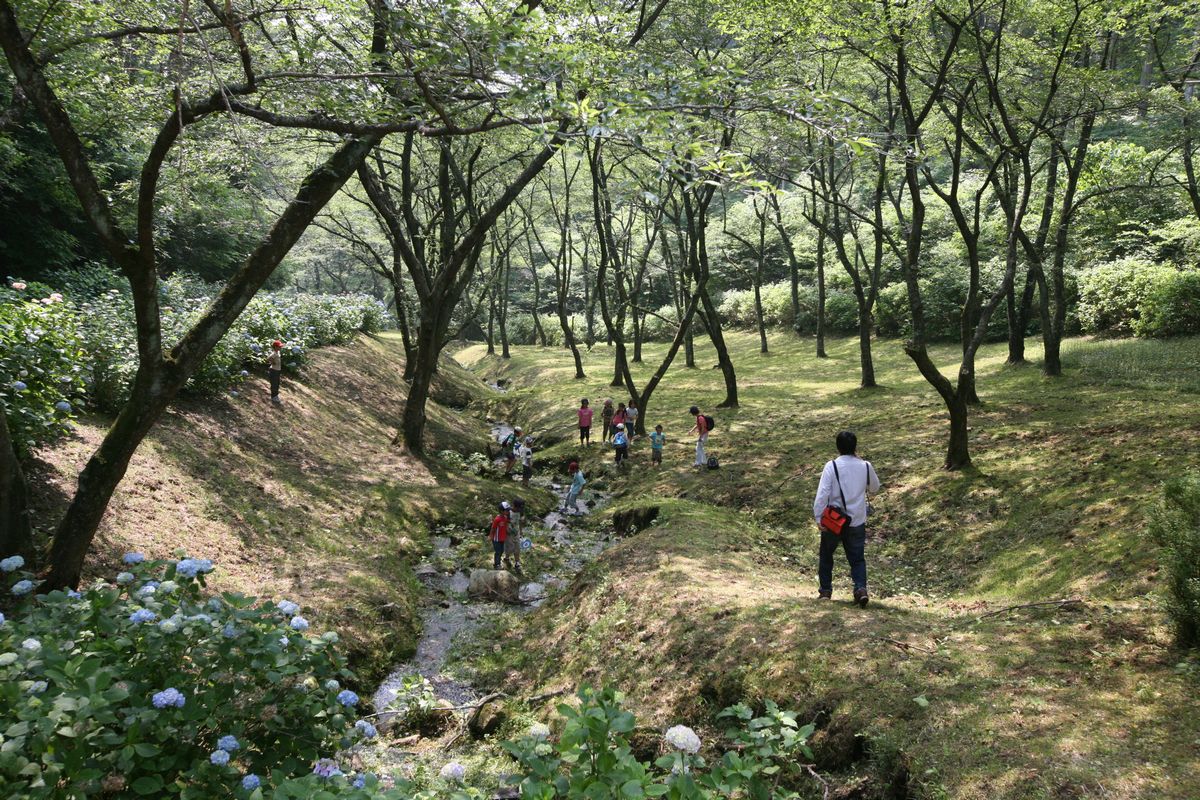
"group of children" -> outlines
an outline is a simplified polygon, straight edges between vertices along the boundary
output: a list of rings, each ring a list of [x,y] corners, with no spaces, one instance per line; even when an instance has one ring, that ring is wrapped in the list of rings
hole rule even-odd
[[[503,560],[504,568],[521,572],[521,552],[526,543],[523,534],[523,520],[525,509],[524,499],[515,498],[512,503],[503,500],[499,505],[499,509],[489,528],[488,539],[492,542],[494,558],[494,569],[499,571]]]
[[[611,442],[615,451],[615,462],[619,468],[628,458],[630,441],[636,436],[635,430],[639,412],[635,401],[631,399],[628,404],[618,403],[615,410],[611,399],[605,399],[601,413],[603,425],[602,442]],[[584,397],[578,410],[579,437],[581,446],[590,446],[590,433],[594,414],[588,399]],[[651,445],[652,463],[661,466],[663,449],[666,440],[661,423],[649,437]]]

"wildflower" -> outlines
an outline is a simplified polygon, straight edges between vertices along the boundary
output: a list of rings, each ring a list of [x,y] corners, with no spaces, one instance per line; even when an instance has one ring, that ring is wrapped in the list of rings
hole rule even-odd
[[[290,624],[291,629],[301,632],[305,631],[309,628],[309,624],[307,620],[300,616],[296,616],[291,619]]]
[[[230,759],[230,754],[226,751],[222,749],[214,750],[210,755],[210,762],[215,765],[222,766],[227,765]]]
[[[664,736],[666,743],[675,749],[691,754],[697,754],[701,746],[700,740],[696,733],[688,726],[678,725],[667,730]]]
[[[25,562],[22,556],[18,555],[15,555],[10,557],[0,560],[0,571],[6,572],[12,572],[24,566]]]
[[[22,596],[29,593],[33,588],[33,583],[29,580],[22,580],[13,585],[11,591],[13,595]]]
[[[465,767],[461,764],[457,762],[450,762],[441,768],[439,775],[442,779],[454,782],[462,782],[465,776]]]
[[[253,774],[247,774],[242,779],[241,784],[243,789],[249,791],[259,788],[261,781],[257,775]]]
[[[329,691],[338,691],[340,688],[340,684],[337,680],[333,679],[328,679],[325,684],[325,689]]]
[[[0,654],[0,667],[8,666],[14,663],[18,660],[18,655],[13,652],[7,652]]]
[[[64,400],[62,400],[55,404],[55,409],[63,413],[69,413],[72,411],[72,407],[70,403]]]
[[[17,291],[21,291],[25,289],[27,285],[26,283],[20,281],[11,283],[12,289]]]
[[[161,708],[171,707],[181,708],[185,705],[186,697],[181,692],[172,687],[156,693],[152,697],[152,702],[155,708]]]
[[[124,555],[123,558],[124,563],[131,565],[135,565],[145,561],[145,555],[139,552],[129,552]]]
[[[349,707],[356,706],[359,701],[359,698],[357,694],[350,690],[342,690],[337,696],[337,701],[344,706]]]
[[[313,773],[323,778],[332,778],[343,774],[335,760],[326,758],[317,761],[313,769]]]
[[[290,616],[297,614],[300,608],[299,605],[291,601],[285,600],[281,600],[276,607],[284,614]]]
[[[232,735],[225,735],[220,738],[217,743],[219,748],[228,752],[232,752],[237,750],[241,747],[239,741]]]
[[[16,392],[23,392],[27,390],[27,386],[24,382],[17,380],[19,381],[14,381],[11,385],[13,390]]]
[[[35,681],[27,690],[29,694],[39,694],[45,692],[48,687],[47,681]]]
[[[26,650],[35,653],[41,650],[42,646],[39,640],[32,638],[27,638],[22,642],[21,647]]]
[[[528,735],[535,738],[542,739],[547,738],[550,734],[550,730],[548,726],[543,723],[535,722],[529,727]]]
[[[131,583],[136,578],[131,572],[121,572],[116,577],[116,583],[123,585]]]
[[[144,608],[139,608],[130,615],[129,620],[136,624],[141,624],[151,622],[156,618],[156,613]]]
[[[377,734],[377,730],[373,724],[365,720],[359,720],[355,722],[355,728],[364,738],[369,739],[375,738]]]

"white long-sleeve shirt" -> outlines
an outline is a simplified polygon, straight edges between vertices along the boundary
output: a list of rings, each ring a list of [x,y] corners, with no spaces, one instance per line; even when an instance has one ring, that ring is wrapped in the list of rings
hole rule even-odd
[[[855,455],[839,455],[836,460],[838,474],[841,478],[841,493],[838,492],[838,484],[833,465],[834,461],[827,462],[824,467],[813,507],[815,520],[819,523],[825,508],[832,503],[841,506],[844,493],[846,507],[844,510],[850,515],[850,526],[864,525],[867,520],[867,494],[879,491],[880,483],[877,475],[872,465]]]

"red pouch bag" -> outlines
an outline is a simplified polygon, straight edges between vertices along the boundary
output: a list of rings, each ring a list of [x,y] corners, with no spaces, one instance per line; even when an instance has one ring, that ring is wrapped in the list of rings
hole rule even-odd
[[[846,503],[836,462],[831,462],[833,466],[838,483],[839,492],[843,506],[827,505],[822,513],[820,521],[821,526],[836,535],[840,535],[844,529],[850,522],[850,516],[845,510]]]

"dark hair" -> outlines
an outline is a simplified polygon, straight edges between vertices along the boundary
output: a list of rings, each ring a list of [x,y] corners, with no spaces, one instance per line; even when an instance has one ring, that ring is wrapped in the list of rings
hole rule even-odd
[[[689,408],[689,413],[693,415],[698,415],[699,413],[699,408],[694,405]]]
[[[585,406],[589,404],[589,400],[587,398],[583,398],[581,401],[581,405]]]
[[[664,427],[660,424],[659,424],[655,426],[656,431],[657,430],[661,429]]]
[[[855,453],[857,445],[857,437],[852,431],[840,431],[836,437],[836,446],[840,455],[851,455]]]

